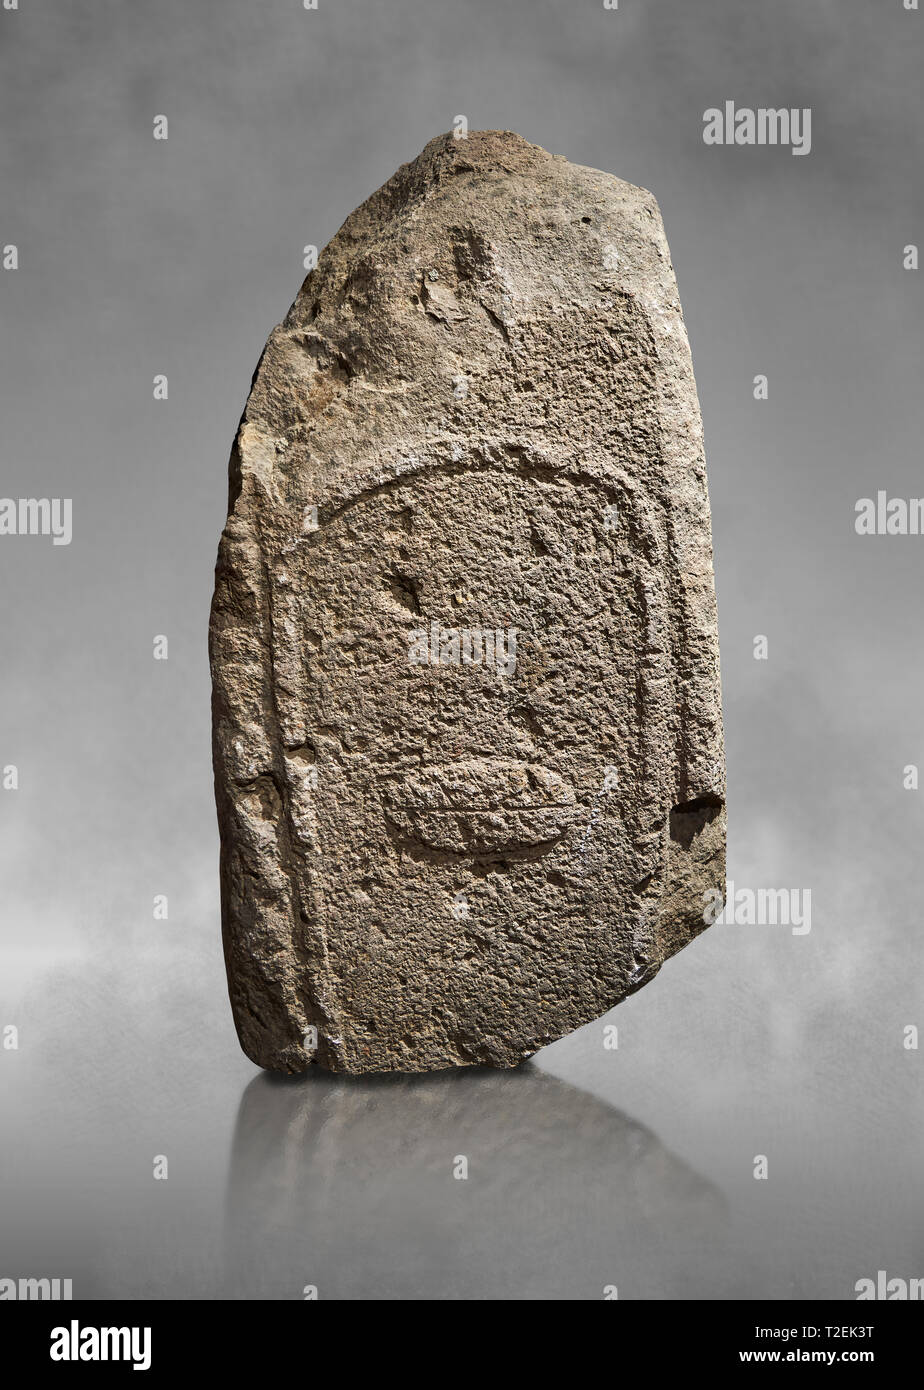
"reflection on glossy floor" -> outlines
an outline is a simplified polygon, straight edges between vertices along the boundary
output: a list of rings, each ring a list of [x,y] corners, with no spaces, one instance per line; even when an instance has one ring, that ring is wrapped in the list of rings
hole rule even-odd
[[[67,959],[20,977],[0,1015],[20,1024],[20,1049],[1,1053],[0,1275],[72,1278],[77,1298],[301,1298],[313,1284],[322,1299],[600,1299],[615,1285],[621,1298],[855,1298],[855,1283],[882,1268],[903,1278],[922,1274],[920,1053],[903,1047],[904,1026],[913,1021],[921,945],[905,931],[900,901],[887,919],[816,912],[811,934],[732,925],[714,927],[608,1018],[618,1024],[618,1050],[606,1048],[603,1022],[590,1025],[512,1073],[475,1069],[419,1077],[337,1078],[318,1072],[290,1079],[258,1073],[239,1051],[232,1032],[212,920],[168,956],[160,941],[135,938],[124,956]],[[849,889],[817,873],[829,902]],[[158,1155],[168,1161],[167,1181],[153,1177]],[[757,1157],[767,1158],[768,1179],[754,1179]]]
[[[229,1294],[291,1297],[301,1281],[318,1283],[319,1296],[378,1298],[602,1298],[608,1285],[631,1297],[662,1297],[674,1283],[697,1278],[704,1250],[714,1249],[728,1223],[724,1200],[716,1190],[665,1149],[653,1133],[601,1101],[529,1065],[516,1072],[455,1072],[427,1077],[353,1081],[316,1075],[292,1081],[259,1076],[246,1088],[236,1123],[227,1210]]]

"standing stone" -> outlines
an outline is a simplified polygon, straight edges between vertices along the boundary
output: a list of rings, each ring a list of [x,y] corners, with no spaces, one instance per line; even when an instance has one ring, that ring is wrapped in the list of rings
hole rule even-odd
[[[711,537],[700,417],[685,327],[658,207],[650,193],[547,152],[506,131],[439,137],[349,217],[323,254],[263,353],[231,455],[229,515],[220,546],[210,632],[224,943],[231,999],[242,1048],[258,1065],[295,1073],[314,1063],[340,1072],[421,1071],[477,1063],[508,1067],[600,1015],[652,979],[664,961],[704,929],[709,890],[724,891],[724,769]]]

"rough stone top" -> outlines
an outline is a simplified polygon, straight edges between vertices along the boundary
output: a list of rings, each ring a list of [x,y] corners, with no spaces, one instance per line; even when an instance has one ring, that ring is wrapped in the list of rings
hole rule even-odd
[[[651,192],[597,169],[572,163],[565,156],[553,154],[510,131],[472,131],[464,139],[447,132],[430,140],[415,159],[399,167],[395,174],[348,217],[324,253],[351,248],[374,232],[378,237],[392,217],[413,219],[416,205],[433,201],[445,216],[445,205],[464,205],[469,212],[501,225],[500,218],[492,218],[491,212],[505,214],[517,206],[522,219],[504,226],[505,233],[535,241],[537,213],[553,213],[544,230],[560,231],[572,211],[579,226],[615,232],[614,216],[618,216],[623,237],[629,229],[627,223],[638,218],[641,241],[650,243],[653,228],[661,229],[660,208]],[[667,254],[666,242],[659,250],[662,260]],[[479,199],[491,200],[479,206]]]
[[[464,173],[496,173],[505,177],[527,171],[533,178],[546,167],[551,175],[565,169],[588,175],[612,185],[620,185],[646,197],[652,197],[648,192],[597,169],[572,163],[565,156],[551,153],[514,132],[506,130],[470,131],[465,138],[457,138],[451,133],[444,133],[430,140],[416,158],[401,166],[379,191],[400,190],[406,197],[418,183],[423,194],[444,176],[452,177]]]
[[[591,469],[636,475],[653,467],[650,431],[656,413],[663,446],[658,457],[676,471],[678,453],[694,472],[702,471],[700,428],[686,335],[659,209],[653,195],[608,173],[571,163],[510,131],[473,131],[463,138],[440,134],[350,215],[323,251],[283,321],[270,337],[245,414],[232,467],[232,502],[248,477],[282,496],[287,476],[293,515],[306,504],[335,505],[369,485],[430,462],[457,461],[495,441],[502,447],[527,450],[553,468],[580,456]]]

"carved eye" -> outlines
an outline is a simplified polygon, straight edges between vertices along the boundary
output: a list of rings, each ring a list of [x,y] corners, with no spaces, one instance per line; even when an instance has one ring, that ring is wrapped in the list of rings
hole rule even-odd
[[[429,765],[405,777],[386,792],[387,816],[404,836],[436,849],[470,855],[546,845],[559,839],[580,811],[572,788],[556,773],[538,765],[499,758],[483,758]]]

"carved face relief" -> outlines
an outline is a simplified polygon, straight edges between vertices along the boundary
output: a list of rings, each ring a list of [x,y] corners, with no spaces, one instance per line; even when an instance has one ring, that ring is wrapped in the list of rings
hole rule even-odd
[[[276,696],[286,737],[287,803],[304,913],[326,941],[335,997],[347,996],[365,1024],[361,1048],[394,1047],[408,1030],[407,1011],[435,1031],[427,985],[434,958],[468,1018],[506,1007],[525,1035],[554,1035],[569,1004],[548,983],[581,972],[607,989],[639,965],[611,921],[632,894],[626,866],[667,809],[646,751],[659,723],[657,599],[633,558],[634,516],[614,488],[578,474],[547,474],[511,467],[434,468],[366,492],[333,514],[275,565],[273,630],[283,649],[276,667]],[[486,1045],[477,1025],[453,1040],[460,1053],[475,1054]],[[524,988],[516,998],[507,984],[512,957]]]

